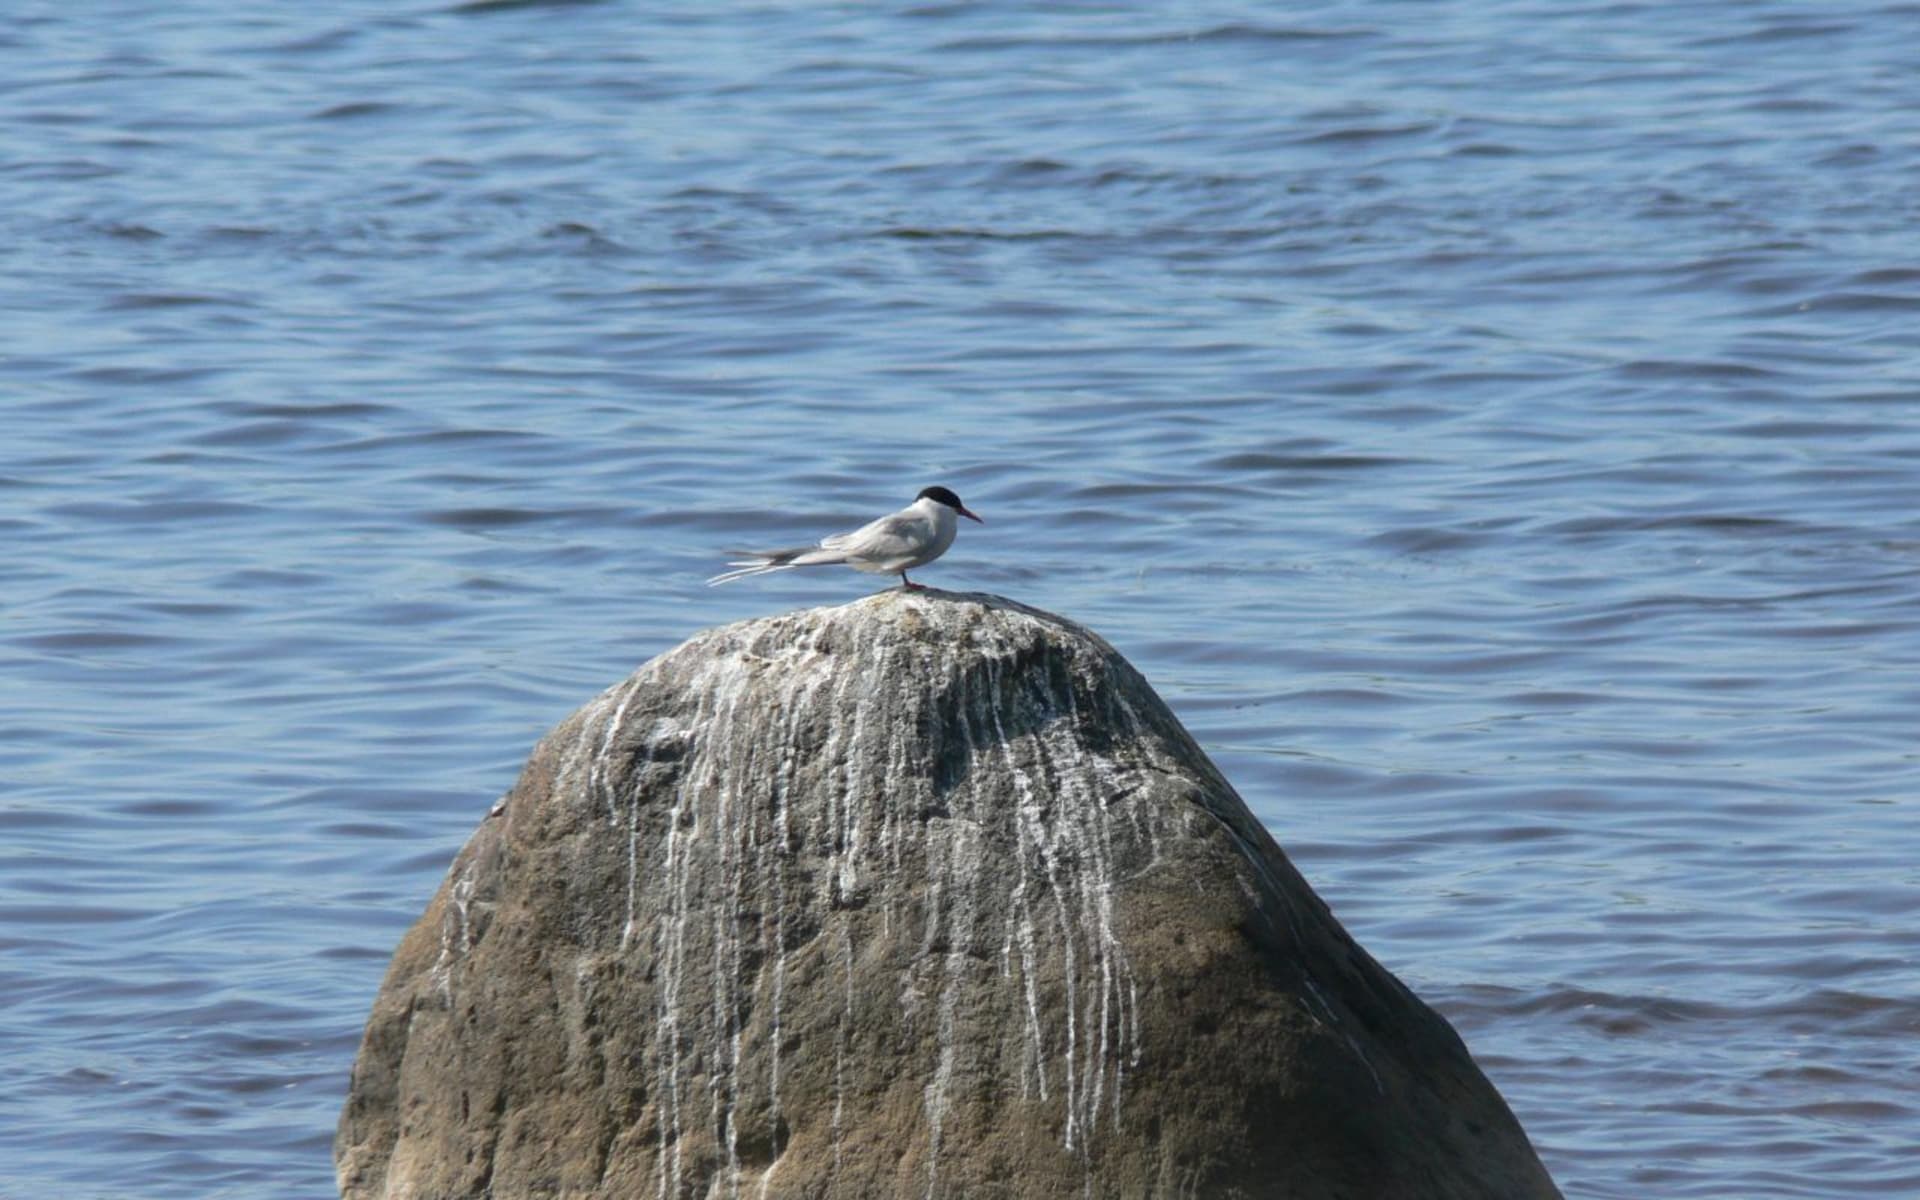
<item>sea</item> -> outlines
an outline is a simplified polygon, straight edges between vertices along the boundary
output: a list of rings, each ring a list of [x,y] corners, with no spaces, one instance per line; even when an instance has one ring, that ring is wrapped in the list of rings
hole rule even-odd
[[[333,1195],[330,1142],[365,1017],[397,941],[542,733],[642,662],[714,624],[861,598],[890,581],[832,569],[704,586],[734,548],[809,542],[948,486],[985,519],[917,581],[1014,598],[1092,627],[1144,671],[1358,941],[1457,1027],[1571,1200],[1920,1197],[1920,4],[1841,0],[1333,0],[1321,3],[708,2],[9,0],[0,34],[0,1195],[10,1200],[275,1200]]]

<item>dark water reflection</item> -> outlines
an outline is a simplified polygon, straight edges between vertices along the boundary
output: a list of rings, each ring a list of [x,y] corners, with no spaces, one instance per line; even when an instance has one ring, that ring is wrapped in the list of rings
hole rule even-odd
[[[1358,937],[1459,1025],[1573,1197],[1915,1195],[1920,1003],[1911,934],[1920,900],[1913,712],[1920,707],[1920,264],[1913,253],[1920,27],[1900,5],[1355,5],[1286,12],[1224,1],[1153,14],[1091,7],[657,8],[489,1],[408,9],[347,2],[237,13],[201,4],[28,9],[2,30],[1,444],[0,1031],[12,1084],[0,1097],[0,1191],[82,1197],[325,1195],[329,1138],[360,1027],[390,949],[539,732],[636,663],[710,623],[861,594],[851,575],[701,588],[727,546],[814,537],[946,481],[988,517],[927,580],[1005,593],[1093,624],[1153,678]]]

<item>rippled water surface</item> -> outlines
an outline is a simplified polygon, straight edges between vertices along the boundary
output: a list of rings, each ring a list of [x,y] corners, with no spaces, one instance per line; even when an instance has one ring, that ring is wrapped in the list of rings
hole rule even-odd
[[[876,582],[847,572],[702,587],[729,545],[798,541],[860,521],[943,481],[986,517],[924,580],[1003,593],[1093,625],[1153,679],[1358,938],[1458,1025],[1572,1198],[1920,1195],[1920,762],[1920,9],[1908,3],[1373,3],[1108,6],[533,3],[233,5],[26,2],[0,27],[0,598],[0,1195],[162,1198],[324,1196],[347,1070],[390,949],[539,734],[634,665],[712,623],[859,596]]]

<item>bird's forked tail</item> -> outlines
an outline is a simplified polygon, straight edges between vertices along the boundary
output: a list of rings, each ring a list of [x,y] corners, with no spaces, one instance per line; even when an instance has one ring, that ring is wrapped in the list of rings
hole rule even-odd
[[[727,565],[739,568],[711,577],[706,583],[711,586],[740,578],[790,569],[801,566],[838,563],[846,561],[844,554],[826,550],[818,546],[809,546],[777,551],[763,552],[738,551],[745,557],[730,561]]]

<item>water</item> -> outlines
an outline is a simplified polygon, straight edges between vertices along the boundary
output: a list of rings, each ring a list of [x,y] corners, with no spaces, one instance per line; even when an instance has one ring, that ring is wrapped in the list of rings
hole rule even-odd
[[[636,664],[711,623],[859,596],[873,582],[847,573],[701,587],[729,545],[796,540],[850,525],[943,481],[986,517],[924,581],[1000,592],[1091,624],[1151,677],[1360,940],[1458,1025],[1572,1198],[1920,1194],[1920,982],[1912,934],[1920,904],[1920,600],[1920,7],[1879,3],[1186,5],[1166,12],[1112,7],[535,4],[53,5],[28,0],[0,32],[0,531],[0,1047],[0,1194],[173,1198],[327,1195],[330,1137],[360,1029],[390,950],[539,733]]]

